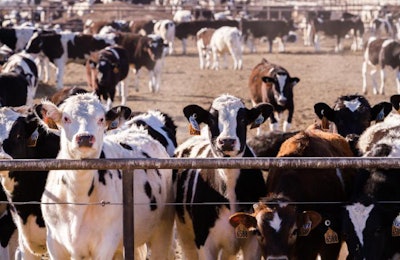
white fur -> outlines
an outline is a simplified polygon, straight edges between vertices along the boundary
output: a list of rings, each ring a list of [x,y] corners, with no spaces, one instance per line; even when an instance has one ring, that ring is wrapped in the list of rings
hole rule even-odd
[[[233,61],[233,70],[239,70],[243,68],[242,52],[241,43],[241,33],[239,29],[235,27],[224,26],[217,29],[212,36],[210,44],[213,56],[213,69],[218,70],[220,69],[219,62],[219,56],[224,55],[224,67],[227,68],[226,61],[226,53],[229,52],[232,57]]]

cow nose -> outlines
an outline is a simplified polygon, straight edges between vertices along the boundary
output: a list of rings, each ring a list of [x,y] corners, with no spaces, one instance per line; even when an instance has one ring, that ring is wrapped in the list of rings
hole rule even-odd
[[[230,151],[234,150],[235,142],[236,144],[236,139],[230,138],[220,138],[218,141],[218,142],[220,146],[221,150],[226,151]]]
[[[79,147],[92,147],[93,144],[95,140],[95,137],[92,135],[80,135],[76,137],[76,140]]]
[[[283,96],[279,96],[278,101],[279,104],[284,105],[286,104],[287,100],[287,98]]]
[[[288,260],[288,257],[286,256],[271,256],[267,257],[267,260]]]

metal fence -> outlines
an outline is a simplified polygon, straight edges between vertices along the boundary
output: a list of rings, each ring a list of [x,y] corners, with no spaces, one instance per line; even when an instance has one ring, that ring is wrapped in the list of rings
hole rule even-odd
[[[219,168],[263,169],[272,167],[289,168],[311,168],[316,169],[339,168],[400,168],[400,158],[386,158],[378,157],[370,158],[348,157],[336,157],[324,158],[320,157],[306,158],[219,158],[197,159],[187,158],[183,159],[179,158],[161,159],[96,159],[74,160],[42,159],[30,159],[0,160],[0,171],[29,171],[70,169],[74,170],[81,169],[99,169],[103,170],[112,169],[121,169],[123,178],[123,225],[124,255],[125,259],[134,259],[134,231],[134,216],[133,212],[134,200],[134,184],[133,169],[167,169],[206,168],[210,169]],[[100,201],[96,204],[104,206],[109,202]]]

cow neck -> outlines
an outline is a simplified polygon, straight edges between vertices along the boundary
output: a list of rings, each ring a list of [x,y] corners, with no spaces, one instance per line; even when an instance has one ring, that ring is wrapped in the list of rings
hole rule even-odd
[[[237,206],[236,204],[237,200],[236,187],[237,181],[240,175],[240,169],[218,169],[217,171],[220,177],[225,181],[226,185],[225,191],[223,195],[229,200],[230,208],[231,212],[236,212]]]

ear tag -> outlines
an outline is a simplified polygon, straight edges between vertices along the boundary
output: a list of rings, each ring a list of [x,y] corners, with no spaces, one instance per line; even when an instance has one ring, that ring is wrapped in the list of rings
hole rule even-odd
[[[113,71],[115,74],[119,73],[119,71],[118,67],[114,67]]]
[[[308,235],[310,232],[312,227],[312,223],[311,220],[309,220],[306,222],[300,227],[298,235],[301,236],[308,236]]]
[[[330,228],[328,226],[328,230],[327,231],[324,235],[325,239],[325,243],[328,244],[334,244],[339,243],[339,241],[337,233]]]
[[[248,230],[244,224],[240,223],[235,229],[235,232],[236,238],[243,239],[249,238],[248,237]]]
[[[200,135],[200,128],[196,120],[197,115],[195,114],[194,114],[189,117],[189,131],[190,135]]]
[[[113,120],[115,121],[112,121],[109,128],[112,129],[116,129],[118,127],[119,121],[117,120]]]
[[[259,127],[264,121],[265,119],[262,115],[261,113],[252,124],[251,127],[251,129]]]
[[[392,226],[392,237],[400,237],[400,213],[394,220]]]
[[[37,142],[39,135],[37,127],[30,137],[27,142],[27,146],[30,147],[36,147]]]

